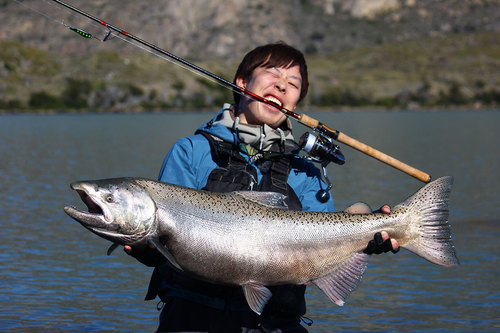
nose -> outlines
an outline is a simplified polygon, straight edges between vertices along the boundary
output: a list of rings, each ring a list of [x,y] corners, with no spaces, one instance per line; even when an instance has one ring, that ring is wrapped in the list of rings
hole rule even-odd
[[[282,77],[278,79],[275,85],[276,88],[281,92],[286,92],[286,80]]]

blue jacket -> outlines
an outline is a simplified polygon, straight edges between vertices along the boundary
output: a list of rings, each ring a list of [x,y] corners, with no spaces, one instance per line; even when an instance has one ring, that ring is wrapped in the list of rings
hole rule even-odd
[[[218,165],[213,161],[209,142],[202,134],[196,134],[191,136],[179,139],[172,147],[164,160],[159,176],[160,181],[171,183],[192,188],[201,189],[205,187],[209,175]],[[293,167],[289,175],[287,183],[292,187],[302,204],[304,211],[335,211],[333,199],[325,203],[319,202],[316,198],[316,193],[322,189],[326,189],[326,185],[322,180],[320,170],[311,162],[297,155],[294,158]],[[228,110],[229,105],[225,104],[223,109],[209,122],[198,129],[235,144],[240,142],[238,135],[235,131],[218,122],[223,112]],[[259,184],[262,176],[260,170],[256,167]],[[251,159],[246,155],[242,155],[249,161]]]
[[[191,136],[179,139],[171,148],[164,161],[160,173],[158,180],[192,188],[201,189],[205,187],[210,173],[219,166],[214,162],[210,144],[207,138],[201,134],[196,134]],[[150,290],[157,290],[161,299],[165,301],[179,298],[203,304],[212,308],[238,310],[244,310],[252,314],[242,293],[231,294],[229,299],[225,298],[225,289],[220,290],[214,285],[204,287],[200,282],[189,277],[176,274],[165,264],[156,269],[157,277],[153,274]],[[244,139],[247,144],[256,138],[264,136],[270,139],[261,139],[264,152],[277,141],[284,142],[292,140],[291,131],[277,131],[267,126],[239,125],[233,114],[229,104],[225,104],[223,109],[210,121],[200,127],[198,131],[204,131],[227,142],[238,144]],[[292,167],[287,180],[288,185],[292,188],[302,204],[302,209],[309,211],[335,211],[333,198],[323,204],[315,198],[318,191],[327,187],[321,178],[321,172],[315,167],[313,163],[295,154],[290,164]],[[262,175],[259,168],[255,167],[259,184],[262,179]],[[302,307],[297,304],[297,313],[305,312],[305,301]],[[240,154],[253,166],[252,158],[244,154]],[[302,300],[305,287],[294,290],[302,294]],[[164,311],[170,311],[171,304],[165,306]],[[205,290],[211,290],[213,294],[207,294]],[[205,292],[199,292],[200,288]]]

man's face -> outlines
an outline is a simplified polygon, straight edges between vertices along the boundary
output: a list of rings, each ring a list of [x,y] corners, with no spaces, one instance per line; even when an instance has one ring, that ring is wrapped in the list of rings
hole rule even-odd
[[[288,68],[273,68],[257,67],[253,72],[249,80],[242,76],[236,78],[236,84],[241,87],[276,103],[283,108],[293,111],[296,107],[300,97],[302,80],[298,66]],[[276,128],[283,123],[286,117],[280,110],[270,105],[255,101],[242,96],[240,100],[238,115],[242,124],[250,124],[261,125],[266,124],[273,128]]]

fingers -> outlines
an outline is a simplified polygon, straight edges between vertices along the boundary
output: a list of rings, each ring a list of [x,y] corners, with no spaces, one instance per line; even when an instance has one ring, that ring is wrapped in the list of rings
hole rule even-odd
[[[397,240],[393,239],[391,239],[392,247],[392,248],[391,252],[395,253],[399,252],[400,248],[399,244],[398,244]]]
[[[395,239],[390,239],[392,247],[391,252],[395,253],[399,252],[400,249],[398,241]],[[386,239],[389,239],[389,236],[387,232],[382,230],[381,235],[384,242],[388,240]]]
[[[390,239],[388,234],[385,230],[381,232],[377,232],[374,236],[373,240],[370,240],[367,247],[363,252],[367,254],[378,254],[385,253],[390,251],[396,254],[400,249],[398,242],[394,239]]]
[[[129,245],[124,245],[124,251],[128,254],[130,254],[132,251],[132,247]],[[149,248],[153,249],[155,248],[154,246],[150,244],[149,247]]]
[[[386,205],[383,205],[380,209],[381,212],[385,214],[389,214],[391,211],[390,206]]]
[[[390,239],[390,240],[392,247],[390,250],[391,252],[395,253],[399,252],[400,249],[399,244],[396,239]],[[389,238],[389,236],[387,232],[386,231],[382,231],[381,233],[382,239],[384,242],[388,240]]]
[[[379,208],[373,211],[373,213],[380,213],[389,214],[391,211],[391,209],[389,205],[384,205]]]

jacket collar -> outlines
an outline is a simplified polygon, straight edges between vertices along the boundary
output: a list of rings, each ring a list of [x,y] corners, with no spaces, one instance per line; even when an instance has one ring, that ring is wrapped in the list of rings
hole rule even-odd
[[[256,125],[240,124],[237,117],[235,115],[234,106],[226,103],[214,122],[213,125],[220,125],[228,129],[235,134],[235,136],[238,141],[237,143],[243,143],[251,146],[254,148],[265,151],[270,150],[273,144],[288,141],[294,141],[294,140],[291,130],[291,122],[287,118],[284,124],[284,129],[274,129],[267,125]]]

